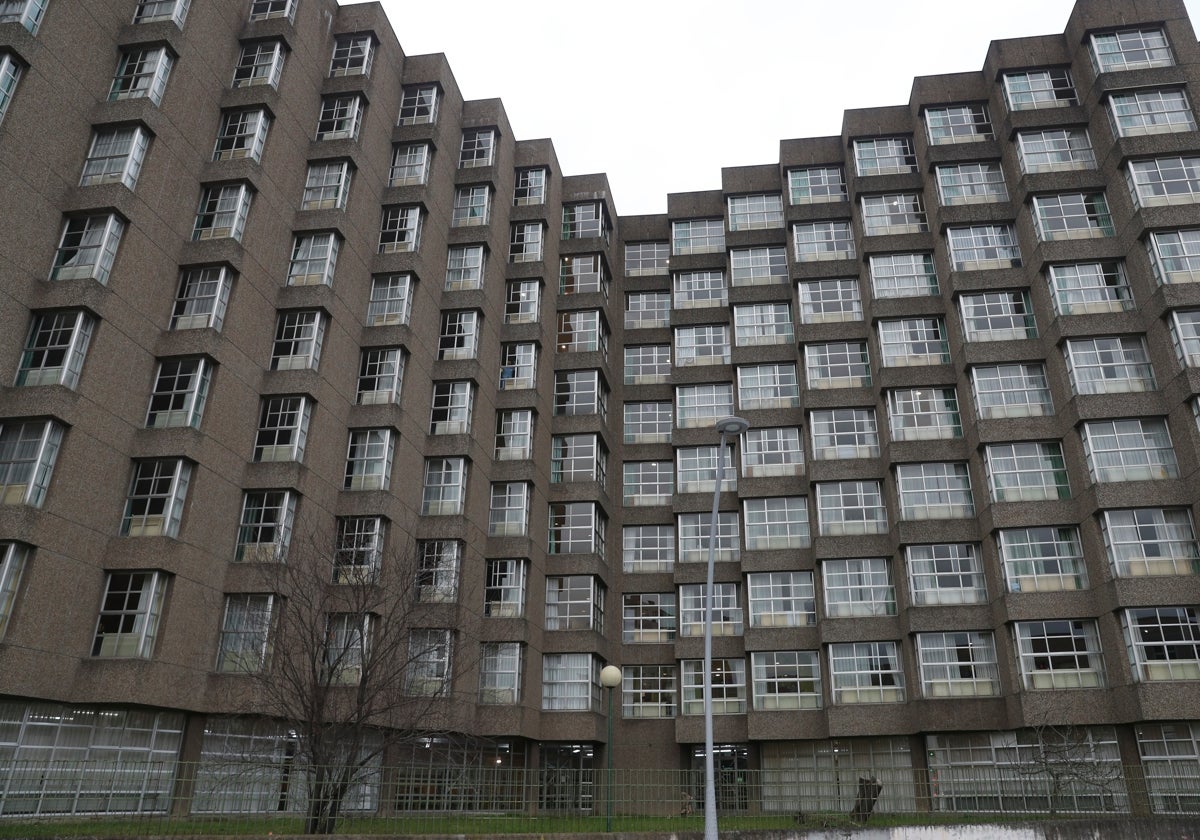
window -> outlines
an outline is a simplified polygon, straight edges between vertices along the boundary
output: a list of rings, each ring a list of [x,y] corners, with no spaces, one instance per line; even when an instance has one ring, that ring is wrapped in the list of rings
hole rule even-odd
[[[271,119],[265,109],[259,109],[223,111],[213,154],[213,161],[241,159],[260,161],[270,125]]]
[[[724,250],[724,224],[722,219],[693,219],[693,220],[672,221],[672,255],[720,252]]]
[[[446,291],[477,289],[482,287],[485,256],[485,248],[481,245],[467,245],[463,246],[451,246],[448,251],[445,287]]]
[[[714,636],[741,636],[743,631],[743,611],[738,605],[738,583],[716,582],[713,587],[712,612],[712,631]],[[695,637],[704,635],[706,620],[706,584],[686,584],[679,587],[680,625],[679,634],[683,637]]]
[[[549,521],[548,544],[550,554],[593,554],[604,555],[607,518],[596,502],[568,502],[564,503],[552,503],[549,507]]]
[[[558,353],[573,352],[600,352],[606,356],[608,347],[608,327],[600,310],[578,310],[558,313],[556,343]]]
[[[506,297],[504,315],[504,324],[537,323],[539,319],[540,296],[541,282],[537,280],[514,280],[506,282]]]
[[[121,237],[125,229],[125,222],[114,214],[70,217],[65,220],[62,232],[50,274],[50,280],[93,279],[102,284],[106,284],[111,272]]]
[[[762,651],[751,653],[754,705],[755,710],[821,709],[821,678],[817,651]]]
[[[603,237],[607,243],[611,230],[611,224],[604,202],[587,202],[585,203],[567,204],[563,206],[561,239],[565,240]]]
[[[412,277],[408,274],[393,274],[373,277],[367,315],[367,326],[390,326],[408,323],[412,299]]]
[[[245,492],[244,497],[235,559],[244,562],[282,562],[286,557],[293,526],[296,504],[296,495],[290,490],[257,490]]]
[[[456,540],[418,540],[416,549],[417,553],[416,600],[422,603],[452,603],[458,599],[459,572],[463,553],[463,544]]]
[[[564,416],[596,414],[606,418],[607,410],[608,389],[598,370],[581,370],[555,372],[554,405],[553,412],[555,416]]]
[[[2,122],[13,96],[23,68],[8,52],[0,52],[0,124]]]
[[[166,47],[155,48],[134,48],[122,50],[108,97],[110,101],[126,99],[147,98],[155,105],[160,105],[174,59]]]
[[[1156,385],[1145,342],[1142,336],[1133,335],[1069,340],[1066,345],[1067,364],[1072,386],[1076,394],[1120,393],[1153,390]]]
[[[284,45],[282,41],[261,41],[243,44],[232,82],[232,87],[237,88],[264,85],[277,89],[283,68],[285,57]]]
[[[679,428],[712,427],[718,419],[732,415],[733,409],[733,385],[728,383],[718,383],[692,386],[680,386],[676,388],[676,422]]]
[[[799,428],[795,427],[749,429],[741,435],[742,474],[748,477],[799,475],[804,472],[804,457]]]
[[[513,202],[515,206],[523,206],[540,205],[545,203],[546,195],[547,170],[543,168],[527,168],[517,170]]]
[[[566,295],[600,293],[607,299],[610,282],[607,266],[601,254],[584,254],[582,255],[566,255],[561,258],[559,277],[559,294]]]
[[[240,241],[244,230],[253,194],[248,184],[228,184],[203,187],[192,234],[192,240],[229,238]]]
[[[192,464],[179,458],[134,461],[133,472],[120,530],[121,536],[157,536],[178,537],[182,511],[192,471]]]
[[[947,106],[925,109],[924,115],[929,141],[931,145],[977,141],[992,139],[993,133],[987,107],[984,103],[967,105]]]
[[[678,273],[674,277],[674,307],[679,309],[690,308],[725,307],[729,299],[723,271],[694,271]]]
[[[626,276],[641,276],[662,275],[667,273],[668,269],[670,253],[670,243],[665,241],[626,243],[624,257],[624,271]]]
[[[905,562],[908,572],[911,602],[916,606],[947,605],[986,603],[987,595],[985,576],[977,545],[968,543],[909,545],[905,550]]]
[[[882,367],[899,367],[944,364],[950,361],[945,325],[941,318],[913,318],[893,321],[880,321],[878,325]]]
[[[431,159],[431,149],[429,143],[394,144],[388,184],[393,187],[424,184],[428,181]]]
[[[370,74],[374,57],[375,39],[371,33],[354,33],[336,36],[329,71],[330,77],[358,75],[366,76]]]
[[[433,382],[431,406],[430,434],[469,434],[472,415],[474,388],[472,383],[468,381]]]
[[[526,460],[532,458],[533,411],[529,409],[500,410],[497,415],[494,459],[498,461],[509,460]]]
[[[484,704],[510,705],[519,703],[522,698],[521,689],[524,667],[524,642],[490,642],[481,644],[480,651],[479,703]]]
[[[1135,679],[1139,681],[1179,680],[1200,680],[1200,620],[1195,607],[1177,607],[1163,606],[1123,610],[1121,615],[1126,644]]]
[[[285,19],[291,23],[294,19],[296,10],[297,0],[252,0],[250,14],[250,21],[256,21],[270,19]]]
[[[543,259],[543,226],[541,222],[524,222],[511,225],[509,252],[509,263],[537,262]]]
[[[922,440],[959,438],[963,436],[962,425],[955,388],[939,387],[893,389],[887,392],[887,407],[891,437],[894,442]]]
[[[1048,266],[1048,277],[1056,311],[1061,315],[1124,311],[1132,308],[1134,304],[1132,293],[1125,275],[1123,260]]]
[[[880,235],[924,232],[929,230],[921,195],[913,193],[866,196],[861,198],[861,208],[864,231],[865,235]]]
[[[1003,75],[1004,92],[1009,111],[1071,106],[1079,103],[1068,68],[1050,68],[1007,73]]]
[[[499,390],[531,389],[536,386],[537,345],[530,343],[507,343],[501,345],[501,367],[499,385]]]
[[[624,506],[669,505],[674,491],[673,474],[674,468],[670,461],[628,461],[623,464],[623,502]]]
[[[1051,592],[1086,589],[1089,585],[1078,528],[1072,526],[1027,527],[997,531],[997,539],[1005,577],[1009,590],[1015,592]]]
[[[623,430],[624,443],[630,444],[669,443],[671,439],[671,431],[673,423],[671,402],[625,402],[624,407]]]
[[[813,572],[807,571],[780,571],[747,574],[747,585],[750,620],[750,626],[767,628],[812,626],[816,620]]]
[[[492,483],[488,530],[488,536],[523,536],[527,534],[528,526],[531,486],[525,482]]]
[[[1154,67],[1173,66],[1174,60],[1164,32],[1157,28],[1124,30],[1091,35],[1091,49],[1094,65],[1098,73]]]
[[[896,615],[896,599],[889,561],[882,558],[823,560],[821,566],[825,615],[830,618],[858,616],[858,617]]]
[[[1049,415],[1054,412],[1044,365],[1039,363],[972,367],[971,372],[971,383],[978,416],[982,419]]]
[[[723,364],[730,364],[729,327],[725,324],[718,324],[675,328],[674,332],[675,350],[675,365],[680,366]]]
[[[905,137],[888,137],[857,140],[853,141],[854,154],[857,173],[861,176],[917,172],[917,166],[911,138]]]
[[[721,492],[735,492],[737,485],[737,473],[733,466],[732,450],[728,447],[710,446],[676,448],[675,458],[678,474],[678,492],[683,493],[703,492],[710,493],[716,488],[718,467],[722,469]],[[723,452],[720,465],[718,459],[718,451]]]
[[[670,294],[666,292],[647,292],[643,293],[630,293],[626,295],[625,321],[624,325],[626,329],[634,329],[664,327],[669,325],[670,311]]]
[[[490,187],[481,185],[460,187],[456,190],[452,214],[452,227],[479,226],[488,224],[490,212],[491,196]]]
[[[27,505],[38,509],[42,506],[51,478],[57,455],[61,446],[64,430],[58,422],[45,420],[2,420],[0,424],[0,504],[13,505]]]
[[[623,668],[622,695],[622,717],[627,718],[648,718],[671,719],[677,715],[678,693],[676,667],[672,665],[627,665]]]
[[[975,513],[968,470],[966,463],[917,463],[897,465],[896,476],[901,518],[905,520],[972,518]]]
[[[768,246],[751,248],[735,249],[730,252],[731,282],[733,286],[784,284],[788,283],[788,272],[785,247]]]
[[[917,656],[923,696],[930,699],[966,696],[995,696],[1000,694],[999,669],[994,637],[990,631],[961,631],[953,632],[918,633],[916,637]]]
[[[294,238],[292,253],[288,273],[288,285],[332,285],[340,243],[338,236],[332,232],[319,233],[297,234]]]
[[[800,319],[803,324],[861,321],[864,317],[858,282],[855,278],[802,281],[797,285],[800,299]]]
[[[1018,662],[1024,686],[1026,690],[1052,690],[1099,687],[1106,684],[1099,637],[1095,620],[1062,620],[1017,622],[1015,626],[1016,643],[1018,648]]]
[[[1136,207],[1197,203],[1200,198],[1200,157],[1166,157],[1135,161],[1129,161],[1127,176]]]
[[[811,537],[806,498],[802,496],[743,499],[743,514],[745,525],[745,549],[750,550],[773,550],[807,548],[811,543]]]
[[[322,639],[322,672],[319,679],[326,685],[358,685],[363,677],[364,668],[368,666],[374,616],[360,613],[330,613],[325,616],[324,635]]]
[[[366,584],[374,581],[380,567],[386,527],[384,520],[377,516],[337,517],[332,580],[333,584]]]
[[[219,648],[216,670],[225,673],[256,673],[265,669],[271,651],[270,646],[271,627],[274,622],[274,596],[267,594],[236,594],[225,596],[225,609],[221,628]]]
[[[21,543],[4,541],[0,543],[0,640],[4,637],[8,622],[12,614],[23,571],[32,552],[32,548]]]
[[[603,484],[606,478],[607,453],[598,436],[593,433],[570,435],[555,435],[552,439],[551,483],[561,483],[585,481]]]
[[[36,35],[48,0],[8,0],[0,4],[0,23],[17,23],[27,29],[31,34]]]
[[[976,270],[1017,267],[1021,265],[1020,250],[1011,224],[948,228],[947,234],[950,251],[950,260],[954,270]]]
[[[947,206],[1008,201],[1009,197],[1002,170],[998,161],[941,165],[935,168],[939,200],[942,205]]]
[[[1170,324],[1172,339],[1182,365],[1189,367],[1200,365],[1200,310],[1175,310],[1170,313]]]
[[[669,380],[671,366],[670,353],[670,345],[630,345],[625,347],[624,362],[624,384],[640,385],[645,384],[665,383]]]
[[[794,335],[791,308],[788,303],[766,303],[762,304],[736,305],[734,309],[735,341],[736,346],[754,346],[784,344],[791,345],[794,341]]]
[[[545,629],[549,631],[558,630],[593,630],[603,633],[605,588],[599,578],[587,575],[546,577]]]
[[[1094,481],[1103,482],[1179,478],[1179,469],[1166,422],[1163,418],[1142,417],[1118,420],[1089,421],[1083,424],[1082,434],[1086,458]]]
[[[1028,291],[1021,290],[965,294],[959,297],[959,305],[965,341],[991,341],[1014,340],[1038,337],[1037,327]]]
[[[410,252],[416,251],[419,246],[421,230],[421,207],[413,205],[384,207],[381,216],[378,254]]]
[[[395,438],[395,432],[390,429],[359,429],[350,431],[347,452],[343,490],[389,490]]]
[[[1043,241],[1111,236],[1115,233],[1104,192],[1090,193],[1073,193],[1033,196],[1033,210],[1038,237]]]
[[[922,296],[936,296],[941,294],[931,252],[906,254],[872,255],[868,258],[873,297],[877,299]],[[854,287],[857,292],[856,281]]]
[[[1181,89],[1142,89],[1121,93],[1109,94],[1109,105],[1116,135],[1121,137],[1195,130],[1196,124],[1186,93]]]
[[[599,677],[601,664],[596,655],[588,653],[544,653],[542,657],[542,711],[599,711],[601,691]]]
[[[34,313],[15,382],[16,386],[61,385],[73,389],[77,386],[81,370],[95,325],[93,317],[80,309]]]
[[[436,122],[439,100],[439,90],[435,84],[406,85],[403,89],[402,101],[398,121],[398,125],[432,124]]]
[[[1200,281],[1200,230],[1180,230],[1172,231],[1151,232],[1147,245],[1155,278],[1159,284],[1184,283]]]
[[[443,696],[450,690],[452,646],[452,630],[423,628],[410,631],[408,640],[407,663],[403,692],[411,696]]]
[[[879,438],[874,408],[840,408],[810,411],[810,430],[814,460],[821,460],[877,457],[880,453]]]
[[[792,205],[845,201],[847,194],[844,171],[839,165],[788,170],[789,201]]]
[[[831,644],[829,648],[829,658],[832,686],[832,699],[835,704],[898,703],[905,701],[905,684],[903,668],[899,660],[897,643],[890,641]]]
[[[351,181],[352,172],[349,161],[328,161],[309,164],[301,205],[301,210],[336,209],[345,209]]]
[[[800,262],[831,260],[849,260],[855,258],[856,254],[850,220],[835,220],[819,222],[793,224],[794,254],[796,260]]]
[[[762,194],[760,195],[733,196],[727,197],[728,215],[728,224],[730,232],[756,229],[783,228],[782,196],[775,194]]]
[[[319,311],[301,310],[278,313],[271,363],[271,370],[292,370],[317,369],[324,335],[325,319]]]
[[[146,428],[192,427],[199,428],[203,413],[214,365],[209,359],[202,357],[183,357],[159,360],[146,419]]]
[[[423,484],[422,515],[447,515],[462,514],[464,505],[467,474],[467,460],[461,457],[426,458]]]
[[[105,590],[91,652],[92,657],[149,659],[152,655],[169,578],[166,573],[153,571],[107,572]]]
[[[83,169],[80,186],[109,183],[122,183],[132,191],[135,187],[150,140],[149,134],[139,126],[99,128],[93,131],[91,144]]]
[[[709,513],[690,513],[677,515],[677,535],[678,561],[682,563],[704,563],[707,559],[710,543],[711,518]],[[740,556],[740,536],[739,515],[735,512],[719,512],[715,545],[715,562],[736,562]]]
[[[1200,547],[1197,543],[1190,510],[1186,508],[1141,508],[1103,511],[1101,523],[1110,562],[1117,577],[1131,577],[1197,574],[1200,569]]]
[[[711,707],[714,714],[746,714],[746,682],[745,663],[744,659],[711,658],[712,672],[709,678],[711,689]],[[704,713],[703,695],[705,679],[702,660],[681,660],[683,698],[681,712],[685,715],[700,715]]]
[[[816,484],[818,522],[820,535],[827,536],[882,534],[887,532],[888,524],[880,481],[859,481],[824,482]]]
[[[484,614],[490,617],[521,617],[524,613],[525,588],[526,580],[526,561],[519,559],[487,559],[485,573]]]
[[[676,553],[674,525],[643,525],[641,526],[625,526],[622,531],[623,571],[627,573],[645,573],[670,572],[674,567]]]
[[[479,313],[475,310],[453,310],[442,312],[438,357],[442,360],[457,360],[472,359],[476,357],[479,337]]]
[[[1034,173],[1065,170],[1092,169],[1096,167],[1096,160],[1087,128],[1059,128],[1055,129],[1043,129],[1017,132],[1018,159],[1023,173]]]
[[[496,138],[496,131],[492,127],[483,129],[468,129],[463,131],[458,165],[460,169],[491,166],[494,162]]]
[[[811,389],[870,387],[871,383],[871,372],[866,342],[851,341],[804,345],[807,385]]]
[[[227,268],[214,266],[181,270],[179,286],[173,309],[170,325],[171,330],[212,328],[219,330],[222,325],[231,286],[231,277]]]
[[[363,121],[365,105],[362,96],[351,94],[342,94],[323,98],[315,136],[316,141],[341,140],[357,141]]]

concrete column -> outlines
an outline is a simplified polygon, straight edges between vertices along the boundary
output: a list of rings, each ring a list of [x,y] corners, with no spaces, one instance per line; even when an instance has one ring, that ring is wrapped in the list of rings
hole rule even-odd
[[[175,780],[173,785],[169,812],[172,817],[190,815],[197,771],[201,758],[206,717],[202,714],[187,714],[185,722]]]

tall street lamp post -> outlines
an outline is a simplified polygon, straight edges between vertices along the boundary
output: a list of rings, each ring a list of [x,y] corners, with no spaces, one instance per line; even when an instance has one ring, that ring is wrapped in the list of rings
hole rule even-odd
[[[622,683],[622,670],[614,665],[608,665],[601,670],[600,677],[601,685],[608,689],[607,742],[606,746],[607,760],[607,806],[606,831],[611,833],[613,818],[613,786],[614,782],[613,763],[614,744],[613,735],[613,699],[614,689]]]
[[[716,482],[713,493],[708,550],[704,622],[703,705],[705,728],[705,791],[704,814],[704,840],[718,840],[715,786],[712,690],[712,645],[715,555],[718,532],[718,519],[720,495],[724,478],[724,466],[727,436],[741,436],[749,427],[749,423],[742,418],[730,416],[717,421],[714,428],[721,434],[717,454]]]

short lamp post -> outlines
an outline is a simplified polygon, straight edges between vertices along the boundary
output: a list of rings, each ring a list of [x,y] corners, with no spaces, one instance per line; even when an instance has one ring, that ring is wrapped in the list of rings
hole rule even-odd
[[[600,675],[601,685],[608,690],[607,743],[606,747],[607,759],[607,804],[606,831],[611,833],[613,820],[613,790],[614,782],[613,759],[614,748],[613,731],[613,697],[615,688],[621,684],[622,678],[622,670],[615,665],[608,665],[601,670]]]
[[[705,593],[703,685],[703,704],[705,735],[705,789],[704,812],[704,840],[718,840],[718,833],[715,788],[713,718],[712,695],[712,646],[713,624],[714,576],[720,495],[724,479],[724,467],[727,437],[738,437],[749,428],[749,423],[742,418],[731,416],[716,421],[715,429],[721,434],[717,454],[716,482],[713,493],[707,561],[707,583]]]

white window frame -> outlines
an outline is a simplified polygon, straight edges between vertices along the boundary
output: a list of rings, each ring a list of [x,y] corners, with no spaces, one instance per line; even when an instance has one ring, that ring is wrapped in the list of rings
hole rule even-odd
[[[1038,238],[1043,242],[1085,238],[1112,237],[1115,232],[1105,193],[1099,191],[1084,193],[1060,193],[1048,195],[1035,195],[1032,200],[1032,210]]]
[[[367,313],[367,326],[378,327],[403,325],[409,323],[414,287],[413,275],[405,273],[372,276],[371,287]]]
[[[673,423],[673,410],[672,403],[668,401],[626,401],[623,407],[623,442],[627,444],[647,444],[670,443]]]
[[[719,270],[701,270],[675,273],[673,277],[673,308],[684,309],[714,307],[726,307],[728,303],[728,289],[724,272]]]
[[[999,161],[976,162],[940,165],[936,167],[937,190],[940,204],[944,206],[955,206],[971,204],[1005,202],[1010,199],[1002,169]]]
[[[504,324],[515,324],[538,323],[540,319],[541,287],[541,279],[519,279],[506,281],[506,295],[504,317]]]
[[[94,129],[88,154],[85,160],[79,186],[85,186],[112,183],[121,183],[131,190],[135,188],[150,141],[150,135],[141,125],[129,126],[102,126]]]
[[[319,285],[330,286],[333,282],[340,245],[340,239],[335,232],[320,232],[298,233],[294,236],[291,257],[288,270],[287,283],[290,286]]]
[[[798,282],[797,289],[800,305],[800,322],[804,324],[853,322],[863,320],[863,307],[857,278],[823,278],[811,280],[802,280]]]
[[[1180,87],[1159,89],[1139,89],[1126,92],[1113,92],[1108,95],[1109,116],[1115,133],[1119,138],[1153,134],[1192,131],[1196,130],[1196,122],[1186,91]]]
[[[733,582],[715,582],[713,586],[712,619],[712,635],[717,636],[742,636],[744,627],[744,616],[742,608],[738,605],[740,584]],[[680,638],[694,638],[705,634],[707,584],[683,584],[678,589],[679,623],[678,634]]]
[[[435,381],[432,385],[429,432],[432,435],[445,435],[468,434],[471,429],[475,389],[474,383],[468,380],[456,380],[454,381]]]
[[[515,342],[501,344],[501,366],[498,386],[500,390],[532,389],[536,387],[538,356],[536,344],[529,342]]]
[[[894,641],[869,641],[831,644],[828,648],[832,702],[836,705],[902,703],[906,700],[904,668],[899,657],[899,644]]]
[[[674,568],[676,555],[675,526],[671,524],[651,524],[636,526],[624,526],[622,530],[622,568],[624,573],[633,574],[671,572]]]
[[[317,161],[309,163],[300,209],[310,210],[345,209],[347,202],[353,173],[350,162],[345,160],[336,161]]]
[[[91,650],[91,657],[110,658],[148,659],[152,657],[170,577],[166,572],[150,570],[121,570],[106,572],[105,592],[102,600]]]
[[[984,224],[972,226],[949,228],[946,233],[952,269],[956,271],[995,269],[1018,267],[1022,265],[1020,249],[1012,224]]]
[[[922,388],[909,388],[893,389],[886,392],[886,400],[891,438],[894,442],[962,438],[963,431],[957,395],[953,387],[926,386]]]
[[[468,460],[463,457],[426,458],[422,486],[422,499],[421,516],[457,515],[463,512],[465,501],[468,466]]]
[[[145,422],[146,428],[199,428],[202,418],[214,366],[210,358],[199,356],[188,356],[159,359],[156,371]]]
[[[518,222],[511,225],[509,249],[509,263],[517,263],[538,262],[543,259],[544,225],[540,220],[531,222]]]
[[[463,129],[458,164],[458,169],[485,167],[494,165],[497,140],[497,133],[496,128]]]
[[[1124,261],[1119,259],[1085,263],[1055,264],[1048,266],[1047,277],[1055,310],[1059,315],[1085,314],[1126,311],[1134,308],[1134,298],[1126,275]]]
[[[1147,244],[1153,273],[1159,285],[1182,283],[1200,282],[1200,229],[1183,229],[1166,231],[1151,231]]]
[[[1200,546],[1197,542],[1190,508],[1139,508],[1102,511],[1100,521],[1111,570],[1116,577],[1131,577],[1189,575],[1200,573]]]
[[[223,110],[212,157],[214,161],[245,159],[260,162],[272,119],[266,110],[266,108],[255,108]]]
[[[1006,103],[1010,111],[1049,108],[1066,107],[1078,104],[1078,99],[1069,69],[1065,68],[1045,68],[1005,73],[1002,78]]]
[[[1123,335],[1119,336],[1101,336],[1068,340],[1064,349],[1069,377],[1074,393],[1081,395],[1153,391],[1157,386],[1144,335]]]
[[[893,320],[880,320],[877,325],[882,367],[905,367],[946,364],[950,362],[949,348],[945,323],[940,317],[924,317]]]
[[[1020,340],[1039,336],[1029,292],[1025,289],[987,291],[961,295],[958,300],[960,317],[963,325],[964,340],[971,342]]]
[[[1103,33],[1091,33],[1089,41],[1090,52],[1096,72],[1100,73],[1148,68],[1173,66],[1175,62],[1165,32],[1156,26],[1137,29],[1129,29]]]
[[[885,534],[888,530],[888,517],[880,482],[876,480],[848,480],[816,483],[818,531],[821,536],[853,536],[871,534]]]
[[[561,370],[555,372],[553,399],[553,416],[599,415],[602,419],[607,418],[608,387],[599,370]]]
[[[940,106],[925,109],[923,115],[930,145],[983,141],[993,139],[994,135],[987,106],[983,103]]]
[[[840,408],[812,410],[809,414],[809,428],[812,445],[812,457],[813,461],[824,460],[871,458],[878,457],[880,453],[880,440],[875,410],[871,408],[847,408]]]
[[[844,170],[840,165],[832,165],[791,169],[787,171],[789,203],[795,205],[846,201],[847,197],[846,181]]]
[[[671,294],[665,291],[649,291],[626,293],[625,302],[624,329],[650,329],[668,326],[670,322]]]
[[[787,650],[783,651],[755,651],[750,654],[751,660],[753,708],[757,711],[812,709],[822,709],[822,683],[818,652]]]
[[[253,458],[254,462],[299,462],[303,460],[312,409],[312,401],[307,396],[265,396],[261,398],[258,428],[255,439]]]
[[[820,574],[822,582],[823,614],[826,618],[893,616],[897,613],[896,595],[890,562],[885,558],[824,559],[820,563]]]
[[[967,463],[962,462],[921,462],[897,465],[895,473],[901,520],[916,521],[934,519],[969,519],[975,517],[975,508]]]
[[[394,144],[389,172],[388,186],[395,187],[427,184],[431,164],[432,152],[430,144],[426,142],[413,142],[415,143]]]
[[[1135,680],[1142,682],[1200,680],[1200,619],[1195,606],[1153,606],[1137,608],[1127,608],[1121,611],[1120,616],[1129,659]]]
[[[1056,171],[1094,169],[1097,163],[1088,129],[1084,127],[1063,127],[1021,131],[1017,133],[1017,153],[1021,171],[1028,174]]]
[[[859,176],[912,173],[917,171],[917,162],[911,137],[878,137],[853,140],[853,147],[856,171]]]
[[[792,224],[792,234],[794,249],[794,259],[798,262],[804,262],[834,260],[853,260],[856,255],[852,224],[849,218],[814,222],[797,222]]]
[[[978,543],[938,543],[934,544],[910,545],[905,547],[905,566],[907,571],[911,603],[915,606],[943,606],[987,603],[986,580]]]
[[[800,404],[800,392],[796,364],[788,362],[736,367],[737,391],[737,400],[740,409],[745,410],[789,408],[797,408]]]
[[[532,446],[534,423],[534,414],[532,409],[504,409],[497,412],[494,459],[498,461],[519,460],[531,459],[533,450]]]
[[[952,631],[948,632],[926,632],[916,634],[916,650],[922,695],[927,699],[979,696],[996,696],[1000,694],[999,668],[994,636],[991,631]]]
[[[294,491],[285,489],[245,490],[239,524],[235,560],[239,562],[281,562],[286,558],[294,525],[297,495]]]
[[[1136,417],[1120,419],[1094,420],[1085,422],[1080,429],[1086,459],[1093,481],[1100,482],[1156,480],[1179,478],[1179,468],[1166,419],[1161,417]]]
[[[418,205],[395,205],[382,208],[378,246],[378,254],[384,254],[414,252],[419,249],[422,229],[422,208]]]
[[[711,515],[707,513],[681,513],[676,516],[677,538],[677,563],[703,563],[707,561],[711,530]],[[737,562],[741,555],[740,518],[738,512],[720,511],[718,515],[714,553],[715,562]]]
[[[872,379],[867,341],[847,341],[818,344],[803,344],[807,387],[811,389],[854,388],[871,387]]]
[[[677,255],[723,252],[725,248],[725,228],[723,218],[701,219],[677,220],[672,222],[671,240],[672,254]]]
[[[622,503],[626,506],[670,506],[674,491],[674,465],[669,461],[657,460],[655,461],[625,461],[622,466]]]
[[[1043,416],[1052,414],[1054,410],[1044,363],[1039,362],[976,366],[970,369],[972,392],[978,417],[982,420],[1000,418]]]
[[[670,344],[651,344],[649,345],[626,345],[624,352],[623,377],[624,385],[666,384],[669,380],[671,371],[671,361]]]
[[[77,387],[91,337],[95,329],[96,321],[90,314],[82,310],[34,311],[15,381],[16,386],[61,385],[73,390]]]
[[[330,78],[356,75],[369,76],[372,68],[376,44],[375,36],[369,32],[342,34],[335,36],[334,48],[331,57],[329,73]]]
[[[733,249],[729,253],[730,269],[730,282],[733,287],[760,285],[788,284],[789,278],[787,259],[787,250],[785,246],[763,246],[747,248]]]
[[[548,552],[553,555],[574,554],[593,554],[603,557],[605,553],[607,517],[597,502],[586,501],[582,502],[554,502],[549,505],[548,538]]]
[[[488,558],[485,563],[484,617],[495,618],[516,618],[524,615],[528,560],[521,558],[506,558],[494,559]]]
[[[749,610],[749,626],[756,628],[793,628],[814,626],[816,622],[815,584],[813,571],[791,571],[747,573],[747,599]]]
[[[517,169],[513,206],[531,206],[544,204],[546,199],[546,187],[548,179],[548,170],[543,167],[532,167]]]
[[[270,370],[314,370],[318,368],[324,336],[326,321],[324,314],[317,310],[291,310],[278,313]]]
[[[191,238],[197,240],[229,238],[240,242],[242,237],[253,197],[253,190],[247,182],[204,186],[202,190]]]
[[[711,709],[714,715],[745,715],[747,703],[747,692],[745,659],[718,657],[712,659],[712,672],[710,684]],[[681,696],[680,713],[685,716],[703,715],[704,660],[683,659],[681,663]]]
[[[0,421],[0,505],[23,505],[35,508],[42,507],[51,479],[64,434],[64,426],[53,420],[12,419]]]
[[[675,423],[678,428],[712,427],[716,420],[732,415],[734,404],[734,388],[732,383],[712,383],[682,386],[677,386],[675,390]]]
[[[740,442],[742,474],[747,477],[802,475],[805,469],[804,448],[799,427],[751,428],[741,435]]]
[[[1072,525],[1001,529],[995,533],[1007,588],[1012,592],[1056,592],[1088,589],[1089,584],[1086,565],[1078,527]]]
[[[131,537],[163,536],[177,538],[192,471],[192,463],[181,458],[140,459],[133,462],[131,479],[120,528],[120,535]]]
[[[736,492],[738,477],[731,448],[712,445],[690,447],[680,447],[675,450],[675,465],[677,473],[676,485],[678,493],[712,493],[716,488],[718,465],[718,451],[723,452],[722,483],[721,492]]]
[[[437,85],[432,83],[407,85],[403,88],[401,104],[397,124],[403,126],[407,125],[432,124],[436,122],[441,95],[441,91]]]
[[[156,106],[160,106],[174,61],[174,57],[167,47],[132,47],[121,51],[120,56],[108,97],[109,101],[142,98],[147,98]]]
[[[1013,630],[1019,669],[1025,690],[1058,690],[1084,688],[1103,688],[1106,683],[1100,638],[1094,619],[1060,619],[1043,621],[1023,621],[1014,623]]]
[[[106,285],[111,274],[121,239],[126,227],[125,221],[114,213],[81,216],[69,216],[65,218],[49,277],[53,281],[91,279]]]
[[[760,303],[735,305],[733,309],[734,339],[736,346],[791,345],[795,340],[792,315],[790,303]]]
[[[215,670],[222,673],[259,673],[267,667],[272,651],[272,633],[276,612],[275,595],[254,593],[226,594]]]
[[[322,99],[315,135],[315,141],[326,141],[339,140],[358,141],[364,119],[365,105],[364,98],[358,94],[347,93],[327,96]]]
[[[398,436],[392,428],[370,428],[366,429],[353,429],[349,430],[343,485],[342,489],[354,491],[390,489],[390,482],[395,445],[395,441]]]
[[[520,481],[511,482],[494,482],[491,486],[488,527],[488,536],[507,537],[527,535],[528,529],[532,488],[528,482]]]
[[[751,194],[753,195],[727,196],[727,207],[728,227],[731,232],[758,229],[782,228],[784,223],[782,198],[781,194]]]
[[[860,209],[864,235],[894,235],[925,232],[929,230],[923,199],[921,193],[896,193],[892,194],[869,195],[860,197]]]

